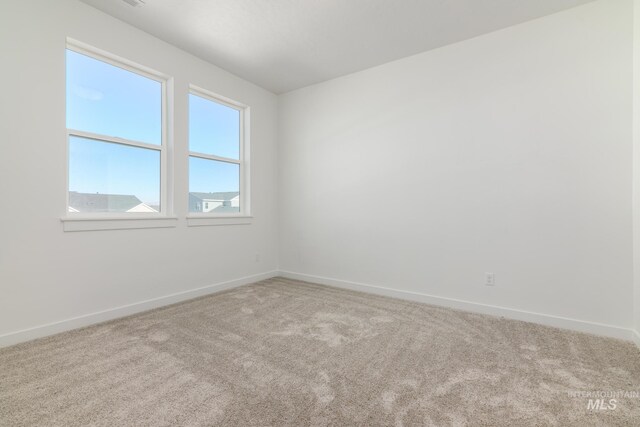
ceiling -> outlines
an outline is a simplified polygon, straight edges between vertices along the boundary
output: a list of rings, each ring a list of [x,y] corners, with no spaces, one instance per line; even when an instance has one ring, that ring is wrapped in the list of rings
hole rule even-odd
[[[81,0],[86,3],[277,94],[289,91],[479,35],[586,3],[593,0],[146,0],[144,7],[133,7],[120,0]]]

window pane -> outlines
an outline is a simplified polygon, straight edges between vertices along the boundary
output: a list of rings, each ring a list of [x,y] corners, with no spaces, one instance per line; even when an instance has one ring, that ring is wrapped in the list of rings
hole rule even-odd
[[[71,136],[69,142],[69,212],[160,212],[160,151]]]
[[[67,68],[67,128],[160,145],[162,140],[162,87],[161,83],[140,75],[75,52],[68,49],[66,54]]]
[[[190,93],[189,98],[189,145],[191,151],[235,159],[239,159],[240,147],[240,111]]]
[[[225,213],[236,213],[240,211],[240,193],[239,188],[240,166],[236,164],[190,157],[189,172],[190,191],[189,196],[189,212],[210,212],[214,214]]]

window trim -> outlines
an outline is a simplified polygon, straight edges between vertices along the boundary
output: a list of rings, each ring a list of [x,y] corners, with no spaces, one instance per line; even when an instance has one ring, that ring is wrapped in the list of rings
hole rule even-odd
[[[197,86],[190,83],[188,90],[188,95],[194,95],[239,111],[240,115],[239,144],[239,159],[235,159],[202,153],[190,150],[190,134],[187,139],[188,159],[192,157],[229,163],[238,164],[239,171],[240,211],[236,213],[214,214],[207,212],[189,212],[187,207],[187,219],[188,225],[214,225],[214,222],[203,220],[228,219],[246,219],[251,218],[250,193],[250,164],[249,160],[250,136],[250,107],[246,105]],[[187,188],[186,202],[189,207],[190,182]],[[188,171],[188,178],[191,172]],[[189,111],[189,121],[191,116]]]
[[[161,217],[120,217],[98,218],[62,218],[63,230],[66,232],[89,231],[118,230],[134,229],[157,228],[173,228],[177,227],[179,221],[177,217],[171,217],[167,216]]]
[[[106,229],[122,229],[123,220],[130,220],[134,221],[166,219],[167,227],[175,226],[174,206],[172,190],[173,186],[172,131],[172,123],[169,111],[173,97],[173,79],[162,73],[68,37],[66,41],[65,52],[69,50],[153,80],[161,84],[161,144],[159,145],[123,138],[66,128],[65,158],[66,163],[65,174],[65,212],[61,219],[65,231],[101,230]],[[69,212],[69,145],[71,136],[134,147],[154,150],[160,152],[160,212],[136,213],[124,213],[120,212],[106,213],[95,213]],[[141,221],[138,227],[129,226],[125,228],[149,228]],[[154,228],[158,226],[158,221],[152,222]],[[114,221],[110,224],[99,223]]]

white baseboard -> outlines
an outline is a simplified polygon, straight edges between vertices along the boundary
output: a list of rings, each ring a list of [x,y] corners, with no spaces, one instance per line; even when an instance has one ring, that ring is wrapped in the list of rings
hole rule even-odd
[[[640,349],[640,332],[638,331],[633,331],[633,340],[638,348]]]
[[[380,295],[479,313],[519,320],[599,335],[633,341],[640,349],[640,332],[615,326],[501,307],[407,291],[400,290],[287,271],[271,271],[164,296],[106,310],[5,334],[0,336],[0,348],[78,328],[123,317],[179,302],[214,293],[278,276]]]
[[[466,311],[502,317],[582,332],[621,339],[636,342],[640,348],[640,337],[635,331],[616,326],[526,311],[437,296],[370,285],[323,277],[287,271],[280,271],[281,276],[287,278],[332,286],[347,289],[407,300],[452,308]]]
[[[240,278],[186,291],[176,293],[139,302],[101,311],[18,331],[0,335],[0,348],[86,326],[111,320],[198,297],[274,277],[278,275],[279,271],[273,271]]]

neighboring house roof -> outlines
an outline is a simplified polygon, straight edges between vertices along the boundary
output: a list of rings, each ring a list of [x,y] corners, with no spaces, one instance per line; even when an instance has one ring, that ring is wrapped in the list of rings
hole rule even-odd
[[[222,200],[229,201],[239,196],[239,192],[215,192],[211,193],[199,192],[190,192],[190,195],[202,200]]]
[[[238,213],[240,209],[237,207],[227,206],[221,205],[212,210],[213,212],[224,213],[226,212],[231,213]]]
[[[69,208],[79,212],[126,212],[143,203],[134,195],[117,195],[111,194],[89,193],[69,192]]]

